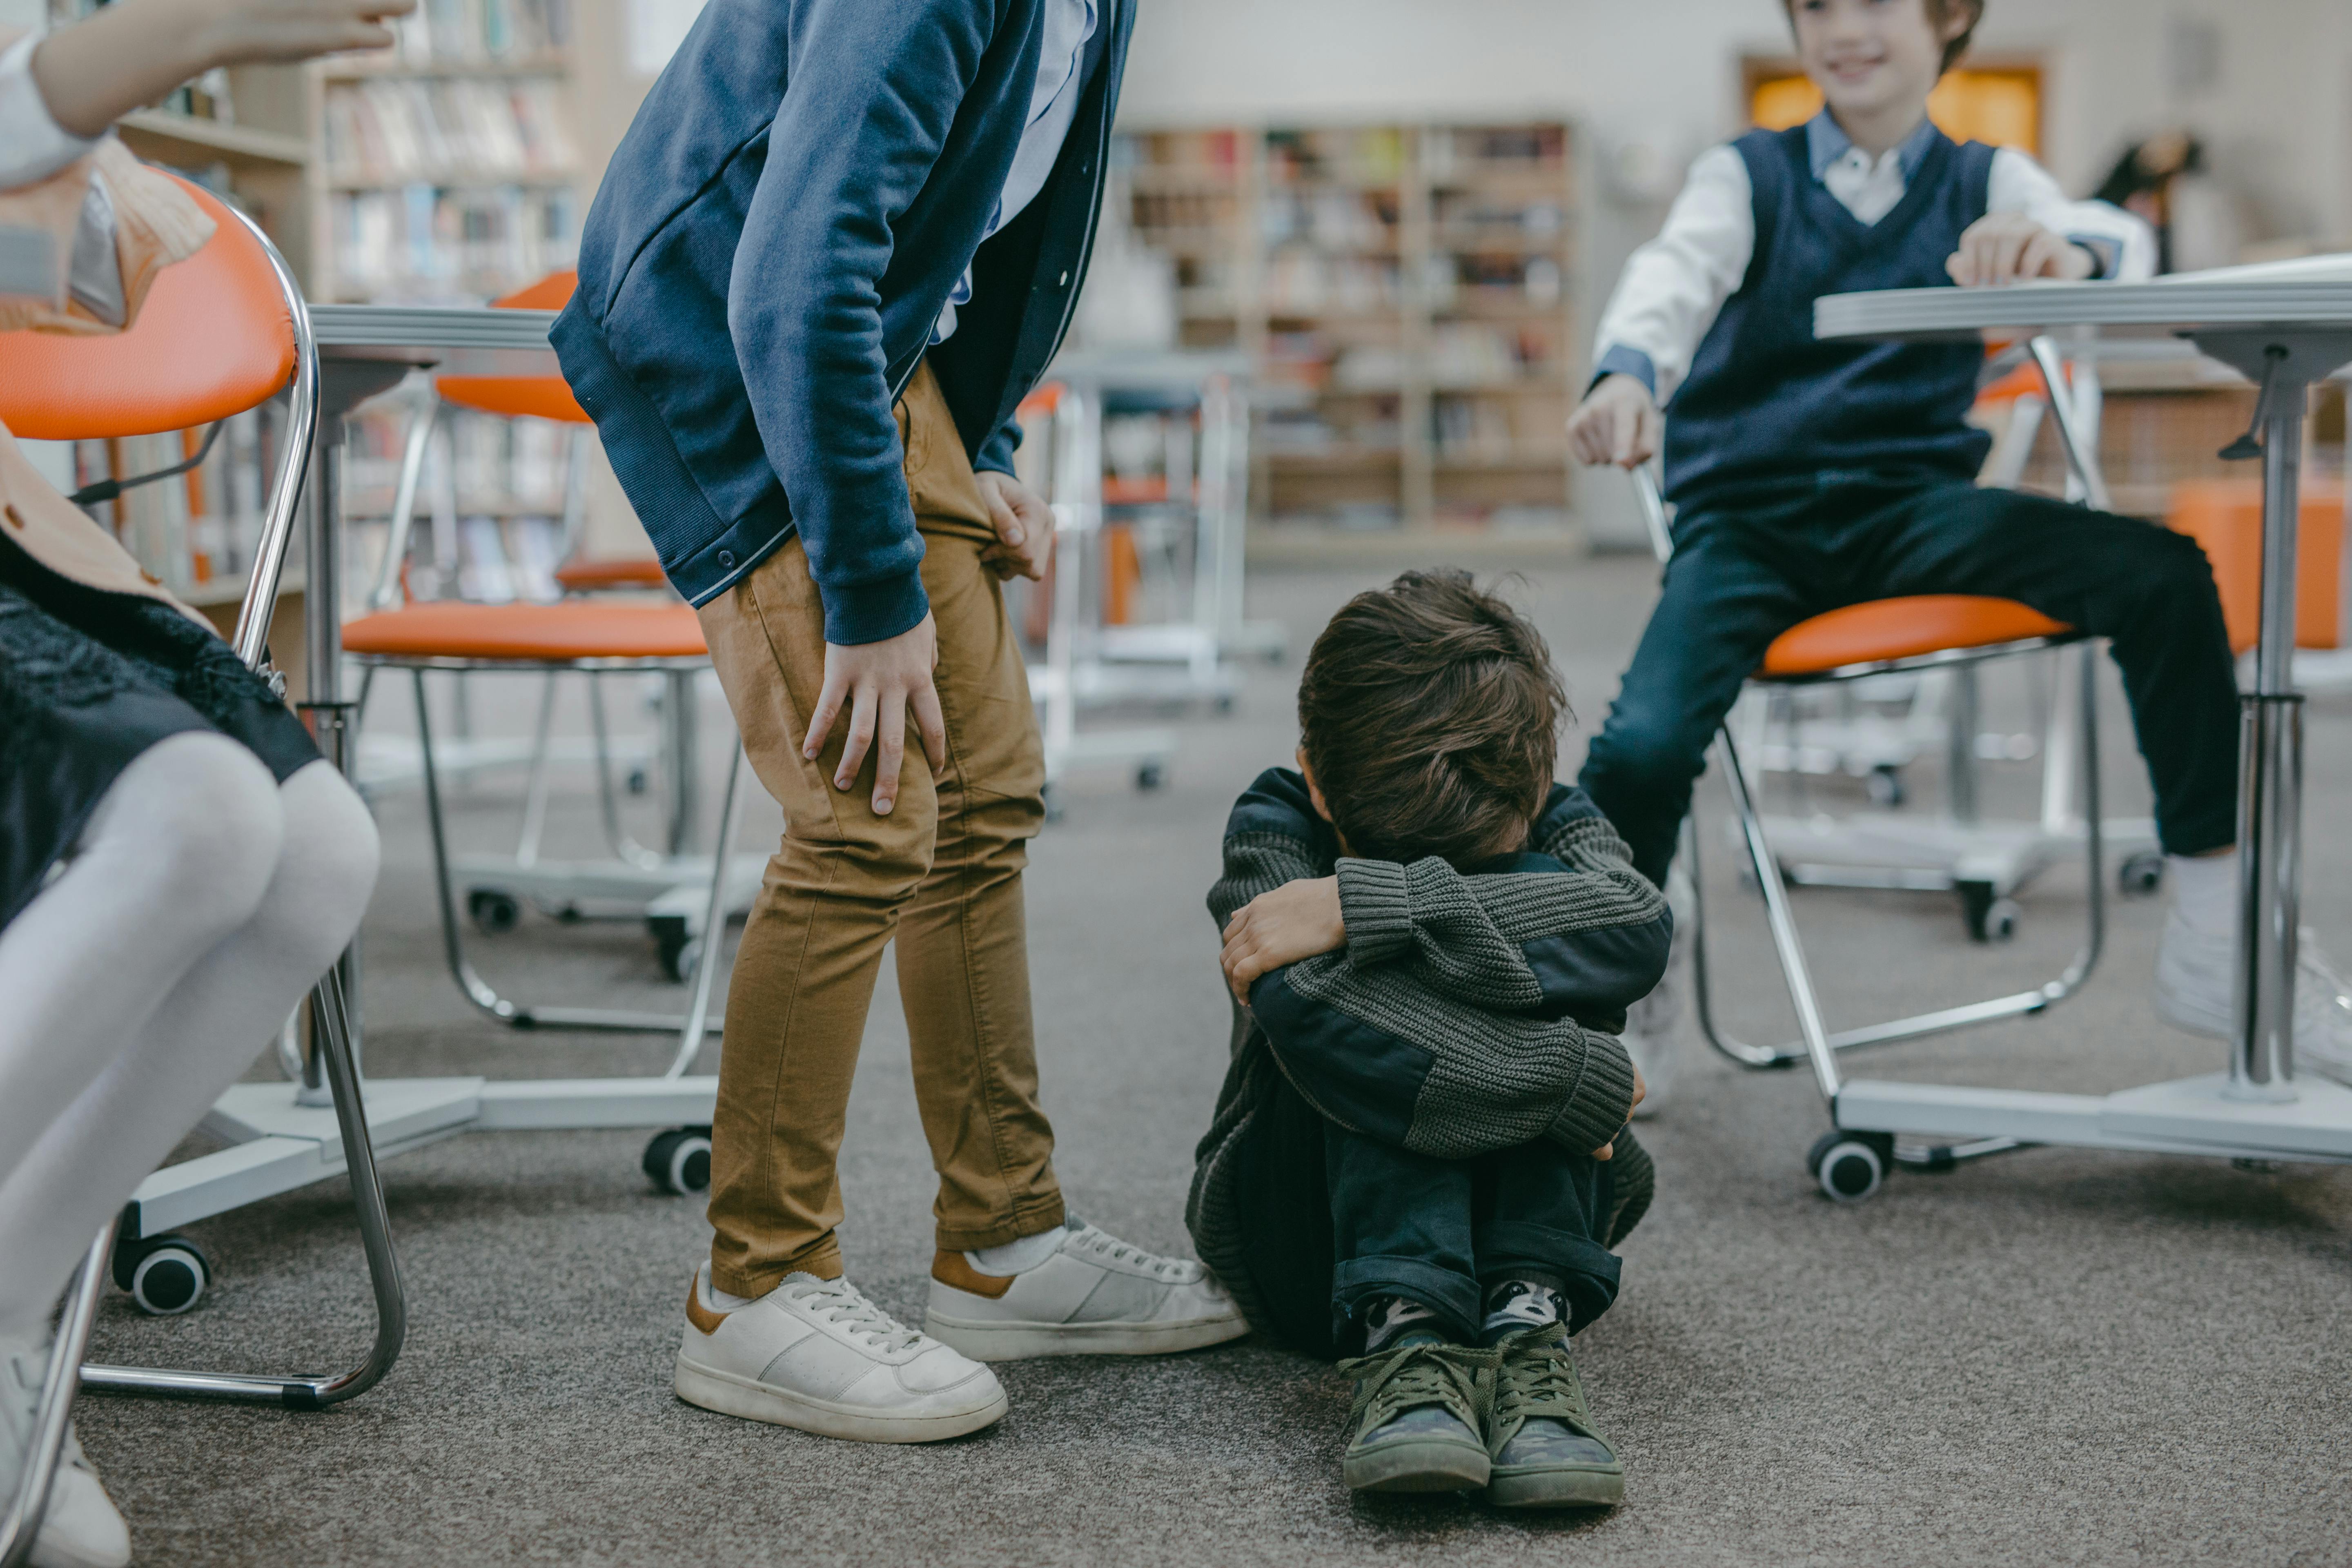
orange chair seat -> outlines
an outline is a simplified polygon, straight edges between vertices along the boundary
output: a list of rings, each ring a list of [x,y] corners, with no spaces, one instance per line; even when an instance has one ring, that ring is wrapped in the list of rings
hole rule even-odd
[[[2063,635],[2073,629],[2012,600],[1974,595],[1922,595],[1893,598],[1846,606],[1805,620],[1776,638],[1768,650],[1759,674],[1766,679],[1815,675],[1847,667]]]
[[[365,616],[344,626],[342,647],[354,655],[422,659],[446,658],[545,663],[574,660],[699,658],[708,655],[696,611],[685,605],[582,602],[496,605],[431,601]]]
[[[667,580],[657,560],[651,557],[577,560],[558,567],[553,575],[558,584],[569,592],[593,592],[622,588],[663,587]]]

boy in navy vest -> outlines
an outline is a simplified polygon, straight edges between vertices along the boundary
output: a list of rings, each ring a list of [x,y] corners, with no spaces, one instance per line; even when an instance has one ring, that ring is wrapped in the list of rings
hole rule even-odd
[[[2129,696],[2176,900],[2158,952],[2156,1004],[2167,1021],[2194,1032],[2230,1035],[2235,936],[2238,704],[2231,652],[2209,564],[2193,542],[2154,524],[1972,484],[1990,441],[1966,423],[1983,359],[1976,345],[1815,342],[1811,324],[1817,297],[1855,290],[2147,277],[2154,243],[2140,221],[2105,204],[2068,202],[2050,176],[2021,153],[1948,141],[1926,117],[1927,96],[1980,22],[1984,0],[1785,0],[1804,70],[1827,100],[1823,112],[1788,132],[1754,132],[1698,158],[1661,235],[1631,258],[1601,323],[1596,382],[1569,424],[1572,451],[1585,463],[1638,466],[1663,446],[1675,547],[1655,610],[1579,781],[1628,841],[1640,871],[1663,884],[1706,744],[1773,638],[1803,619],[1848,604],[1907,595],[1959,594],[2010,598],[2109,641]],[[2307,945],[2295,1032],[2299,1058],[2338,1078],[2352,1078],[2352,1003]]]

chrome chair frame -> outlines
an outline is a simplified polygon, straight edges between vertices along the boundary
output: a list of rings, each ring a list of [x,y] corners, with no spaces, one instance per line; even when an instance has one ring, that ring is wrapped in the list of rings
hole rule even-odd
[[[1858,664],[1801,676],[1771,678],[1777,685],[1820,684],[1891,673],[1972,668],[2002,658],[2068,647],[2080,647],[2080,752],[2085,809],[2084,850],[2089,874],[2085,942],[2057,978],[2026,991],[1831,1034],[1826,1027],[1790,905],[1779,856],[1768,837],[1753,782],[1727,720],[1715,740],[1748,856],[1765,904],[1770,937],[1799,1024],[1799,1040],[1777,1047],[1754,1045],[1727,1033],[1717,1017],[1707,962],[1704,890],[1694,816],[1685,816],[1681,840],[1694,889],[1693,979],[1701,1032],[1715,1049],[1744,1068],[1769,1070],[1810,1061],[1825,1100],[1833,1103],[1840,1078],[1834,1060],[1838,1051],[1893,1043],[2039,1013],[2074,994],[2093,973],[2104,948],[2105,920],[2095,663],[2088,656],[2088,637],[2071,634]],[[2029,350],[2051,394],[2049,404],[2067,461],[2089,505],[2105,507],[2108,492],[2065,397],[2063,374],[2054,342],[2037,337]],[[1672,557],[1673,541],[1655,479],[1645,467],[1631,471],[1654,553],[1663,567]],[[1995,1152],[2016,1145],[2007,1140],[1939,1152],[1942,1160]]]
[[[358,1365],[335,1374],[255,1374],[110,1365],[82,1363],[120,1225],[110,1223],[93,1242],[68,1294],[37,1414],[35,1447],[23,1485],[0,1522],[0,1568],[14,1568],[29,1555],[62,1447],[70,1405],[79,1388],[272,1404],[297,1410],[320,1410],[367,1391],[391,1370],[405,1340],[405,1299],[366,1121],[340,963],[321,975],[311,994],[315,1057],[331,1088],[374,1299],[378,1324],[370,1350]],[[231,642],[239,658],[283,694],[283,678],[269,668],[268,637],[319,424],[320,385],[318,355],[306,301],[282,256],[253,221],[230,210],[269,258],[296,341],[296,367],[283,445],[256,558]]]

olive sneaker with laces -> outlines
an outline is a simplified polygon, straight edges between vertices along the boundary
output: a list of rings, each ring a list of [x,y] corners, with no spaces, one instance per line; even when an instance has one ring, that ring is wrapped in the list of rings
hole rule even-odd
[[[992,1362],[1065,1354],[1154,1354],[1191,1350],[1238,1338],[1249,1330],[1233,1300],[1198,1262],[1155,1256],[1075,1218],[1058,1228],[1008,1249],[1032,1252],[1009,1272],[991,1272],[985,1254],[940,1250],[935,1258],[925,1328],[937,1340],[974,1360]]]
[[[1495,1352],[1448,1342],[1431,1331],[1406,1331],[1389,1349],[1339,1363],[1339,1370],[1357,1382],[1343,1462],[1344,1481],[1351,1490],[1403,1493],[1475,1490],[1488,1485],[1493,1463],[1479,1435],[1481,1417],[1491,1393]]]
[[[998,1421],[1007,1412],[1007,1397],[994,1373],[885,1313],[847,1280],[795,1272],[765,1296],[726,1309],[713,1294],[706,1263],[690,1285],[684,1340],[676,1365],[674,1390],[681,1400],[713,1411],[845,1439],[877,1442],[924,1442],[963,1436]]]
[[[1514,1508],[1612,1506],[1623,1500],[1623,1471],[1614,1449],[1594,1428],[1570,1350],[1566,1325],[1556,1321],[1509,1335],[1498,1343],[1486,1446],[1492,1461],[1486,1498],[1497,1507]]]

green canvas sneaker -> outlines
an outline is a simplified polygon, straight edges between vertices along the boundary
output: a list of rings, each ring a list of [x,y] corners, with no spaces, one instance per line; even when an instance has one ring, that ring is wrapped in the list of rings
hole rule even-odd
[[[1339,1363],[1339,1370],[1357,1380],[1342,1473],[1354,1491],[1426,1492],[1473,1490],[1487,1486],[1491,1469],[1489,1452],[1478,1435],[1482,1415],[1491,1394],[1495,1352],[1443,1342],[1433,1334],[1409,1333],[1396,1345],[1381,1352]]]
[[[1612,1506],[1623,1500],[1623,1471],[1612,1447],[1595,1430],[1569,1348],[1566,1325],[1557,1322],[1515,1334],[1500,1342],[1486,1438],[1492,1462],[1486,1499],[1496,1506],[1512,1508]]]

